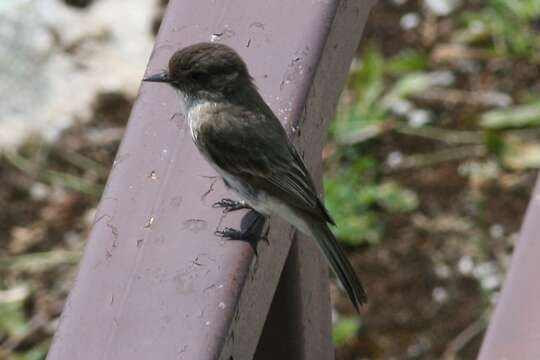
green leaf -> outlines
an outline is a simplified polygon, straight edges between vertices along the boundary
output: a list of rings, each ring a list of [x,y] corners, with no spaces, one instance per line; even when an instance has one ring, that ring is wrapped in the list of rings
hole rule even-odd
[[[24,311],[24,305],[29,295],[29,289],[25,285],[0,291],[0,334],[4,333],[10,336],[23,334],[27,328],[26,319]]]
[[[358,332],[361,326],[360,321],[356,318],[346,318],[338,321],[333,330],[333,342],[336,347],[341,347],[352,341]]]
[[[79,260],[82,252],[74,250],[66,250],[56,249],[51,251],[32,253],[28,253],[15,256],[0,256],[0,270],[5,270],[27,272],[42,272],[59,266],[65,264],[76,264]]]
[[[402,188],[397,183],[389,182],[378,186],[375,200],[379,205],[389,212],[404,212],[416,209],[418,205],[418,198],[414,192]]]
[[[495,50],[500,57],[513,57],[534,58],[540,50],[540,38],[534,24],[535,20],[540,17],[540,2],[536,0],[490,0],[487,5],[480,11],[466,13],[463,19],[468,27],[455,32],[454,41],[462,42],[475,43],[484,47],[488,46]]]
[[[428,67],[429,61],[428,57],[424,54],[418,51],[410,49],[406,49],[397,55],[388,60],[385,65],[385,69],[388,74],[395,75],[402,75],[407,73],[420,71],[425,69]]]
[[[505,139],[505,143],[504,150],[501,157],[503,164],[515,170],[534,169],[540,168],[540,144],[531,142],[524,141],[518,138],[507,136]]]
[[[41,168],[36,166],[32,160],[20,155],[16,152],[6,152],[5,154],[8,161],[15,167],[21,171],[39,180],[55,186],[58,186],[77,191],[86,194],[97,196],[101,194],[103,190],[102,186],[90,180],[71,174],[49,169],[45,167]]]
[[[431,88],[437,86],[447,86],[452,84],[454,80],[454,77],[452,73],[447,71],[435,71],[433,72],[416,72],[407,74],[399,79],[385,97],[390,97],[394,96],[403,98],[425,92]]]
[[[344,214],[339,217],[337,221],[337,226],[335,229],[335,233],[341,243],[350,246],[357,246],[365,244],[376,244],[380,242],[382,234],[382,225],[376,214],[372,212],[366,212],[359,214]]]
[[[396,183],[373,184],[373,180],[368,175],[376,165],[372,159],[363,157],[347,170],[337,175],[325,178],[326,205],[336,221],[337,226],[333,229],[339,241],[350,246],[357,246],[365,243],[370,244],[378,243],[382,236],[384,227],[381,209],[388,213],[414,210],[419,204],[415,193],[402,188]],[[375,209],[376,204],[380,209]]]
[[[371,107],[375,105],[378,99],[381,95],[384,89],[384,58],[378,49],[374,47],[369,47],[364,52],[360,60],[360,66],[358,70],[354,71],[350,74],[353,90],[357,97],[356,106],[360,112],[366,113],[370,112]]]
[[[540,126],[540,101],[537,101],[530,104],[514,106],[509,108],[490,111],[483,114],[480,119],[480,124],[483,128],[490,129],[519,128],[533,126]]]
[[[43,360],[46,356],[50,345],[49,341],[45,341],[34,347],[22,353],[18,353],[12,354],[12,360]]]
[[[490,0],[490,7],[496,11],[502,16],[507,16],[511,15],[522,21],[534,19],[540,15],[540,3],[536,0]]]

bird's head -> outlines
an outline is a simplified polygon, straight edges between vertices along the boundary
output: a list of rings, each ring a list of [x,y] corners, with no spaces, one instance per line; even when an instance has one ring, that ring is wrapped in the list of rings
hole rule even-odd
[[[142,81],[155,82],[165,82],[189,96],[196,96],[201,93],[220,94],[224,95],[234,90],[239,87],[251,82],[251,78],[248,72],[246,65],[239,55],[231,48],[225,45],[216,43],[199,43],[176,51],[171,58],[168,65],[168,69],[160,73],[148,76]]]

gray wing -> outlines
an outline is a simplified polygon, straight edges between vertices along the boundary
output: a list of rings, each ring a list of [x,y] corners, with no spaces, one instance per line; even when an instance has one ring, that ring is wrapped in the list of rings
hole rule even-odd
[[[216,165],[253,187],[272,194],[287,204],[308,212],[334,225],[334,222],[318,198],[312,179],[303,162],[293,145],[289,142],[285,131],[275,116],[268,107],[256,112],[248,110],[243,106],[230,105],[223,109],[216,109],[211,121],[206,121],[200,126],[198,140]],[[232,119],[243,119],[236,122]]]
[[[334,223],[323,205],[319,200],[312,180],[300,156],[288,140],[285,132],[278,120],[269,109],[263,112],[251,112],[239,107],[232,107],[226,111],[217,111],[212,121],[205,122],[201,129],[202,133],[198,137],[210,158],[222,169],[241,180],[247,186],[270,193],[290,206],[297,208],[309,225],[314,237],[332,268],[345,288],[353,304],[357,308],[367,301],[367,295],[354,270],[329,228],[326,222]],[[245,121],[231,121],[232,117],[236,119],[240,118]]]

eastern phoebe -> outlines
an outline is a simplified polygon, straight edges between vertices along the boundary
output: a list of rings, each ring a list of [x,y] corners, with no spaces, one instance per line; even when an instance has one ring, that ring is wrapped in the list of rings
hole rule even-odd
[[[223,178],[226,185],[233,190],[253,209],[265,216],[273,214],[279,215],[300,231],[315,239],[331,267],[343,285],[356,309],[367,301],[367,296],[350,263],[329,228],[328,223],[336,225],[317,195],[312,178],[298,153],[289,140],[281,123],[259,94],[245,63],[237,53],[229,47],[218,43],[200,43],[178,50],[171,58],[166,71],[146,77],[143,81],[168,83],[182,94],[185,102],[188,121],[194,143],[205,158]],[[218,205],[235,209],[243,206],[224,200]],[[240,237],[233,231],[221,233],[230,237]]]

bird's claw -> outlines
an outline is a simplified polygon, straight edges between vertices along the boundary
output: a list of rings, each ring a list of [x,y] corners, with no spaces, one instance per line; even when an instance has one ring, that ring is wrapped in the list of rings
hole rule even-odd
[[[234,236],[235,235],[241,231],[231,228],[227,227],[222,230],[217,230],[215,231],[215,235],[221,237],[228,238],[232,239]]]
[[[257,244],[259,240],[264,240],[268,244],[269,242],[267,237],[268,231],[266,231],[264,235],[260,235],[252,233],[248,230],[246,231],[242,231],[227,227],[222,230],[216,230],[214,235],[231,240],[245,241],[245,242],[249,243],[256,257],[257,255],[258,257]]]
[[[251,242],[256,241],[264,238],[267,242],[266,235],[261,236],[254,234],[249,231],[242,231],[229,227],[227,227],[222,230],[216,230],[214,235],[232,240],[242,240]]]
[[[223,213],[226,213],[242,209],[251,209],[251,207],[244,201],[238,201],[227,198],[224,198],[217,202],[212,205],[213,208],[223,208]]]

